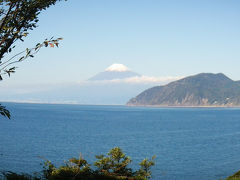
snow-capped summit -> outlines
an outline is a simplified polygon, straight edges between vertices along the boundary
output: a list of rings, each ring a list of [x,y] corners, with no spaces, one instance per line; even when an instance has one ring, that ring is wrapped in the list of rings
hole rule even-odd
[[[88,80],[92,81],[96,81],[109,80],[122,79],[134,77],[140,77],[140,75],[138,73],[132,72],[129,68],[122,64],[112,64],[112,65],[107,68],[106,68],[104,72],[101,72],[97,74]]]
[[[130,71],[130,69],[124,65],[122,64],[112,64],[112,65],[105,69],[105,71],[115,71],[119,72]]]

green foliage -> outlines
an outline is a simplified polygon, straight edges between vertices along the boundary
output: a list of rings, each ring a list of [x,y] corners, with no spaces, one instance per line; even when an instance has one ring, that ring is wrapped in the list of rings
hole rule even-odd
[[[30,31],[37,27],[38,19],[39,14],[44,10],[45,10],[51,6],[57,4],[55,3],[62,0],[0,0],[0,81],[3,80],[4,75],[10,76],[13,73],[15,73],[17,67],[14,66],[14,64],[21,62],[29,58],[33,58],[36,53],[38,53],[41,48],[51,46],[49,47],[59,46],[59,41],[63,38],[52,39],[54,38],[46,39],[43,43],[38,43],[35,47],[31,48],[27,48],[21,52],[18,53],[9,58],[3,58],[7,54],[12,53],[12,50],[16,47],[15,44],[18,41],[24,41],[24,38],[28,36],[29,32]],[[0,115],[10,118],[10,112],[1,106],[0,109]]]
[[[227,107],[236,106],[240,106],[240,81],[234,81],[230,79],[222,73],[215,74],[209,73],[202,73],[192,76],[191,76],[175,81],[163,86],[158,86],[148,89],[141,93],[136,97],[132,99],[128,102],[128,105],[141,105],[164,106],[223,106]]]
[[[131,162],[130,157],[126,156],[123,152],[119,147],[115,147],[109,151],[106,156],[102,155],[96,156],[97,160],[94,164],[97,167],[91,168],[90,164],[81,156],[77,159],[78,158],[72,158],[63,165],[57,168],[50,161],[46,161],[43,165],[42,175],[38,176],[33,176],[25,174],[18,174],[10,172],[4,173],[4,177],[8,180],[14,180],[12,179],[21,180],[36,180],[40,179],[53,180],[147,180],[151,178],[151,173],[150,169],[154,164],[154,156],[151,160],[145,159],[140,163],[140,170],[134,171],[128,167]]]
[[[240,180],[240,171],[239,171],[233,175],[228,177],[226,180]]]
[[[127,157],[122,151],[119,147],[115,147],[106,155],[108,156],[100,155],[95,157],[99,160],[95,162],[94,165],[98,167],[98,171],[102,173],[108,174],[111,173],[116,175],[120,175],[129,176],[132,174],[132,170],[131,169],[127,167],[131,161],[130,157]]]
[[[134,172],[131,168],[128,167],[131,162],[130,157],[126,156],[123,152],[119,147],[115,147],[109,151],[106,156],[104,155],[100,155],[96,156],[97,160],[94,164],[97,168],[91,169],[91,165],[84,159],[80,155],[79,159],[73,158],[66,162],[64,166],[61,166],[57,169],[50,161],[46,161],[44,168],[43,175],[44,173],[44,178],[51,180],[63,180],[67,179],[84,180],[99,180],[103,179],[106,180],[146,180],[151,178],[151,172],[150,170],[154,163],[153,161],[155,157],[154,157],[149,161],[148,159],[144,159],[140,164],[140,169]]]
[[[141,168],[137,171],[137,175],[140,177],[144,177],[148,179],[149,178],[151,178],[151,167],[155,165],[154,158],[155,160],[156,156],[153,156],[151,160],[148,160],[147,158],[143,160],[143,161],[139,163],[140,167]]]
[[[42,173],[43,171],[43,176],[45,179],[49,179],[52,173],[55,169],[55,166],[51,163],[52,162],[48,160],[44,162],[43,166],[43,170]]]
[[[46,161],[44,164],[43,169],[44,167],[43,174],[43,175],[45,179],[54,180],[60,180],[77,178],[78,179],[82,179],[83,177],[87,177],[90,175],[91,175],[92,170],[90,168],[90,164],[88,164],[86,160],[84,160],[80,155],[79,159],[73,158],[72,158],[63,166],[58,167],[60,168],[56,168],[50,161]]]
[[[32,176],[28,174],[19,174],[9,171],[4,173],[3,174],[6,180],[40,180],[40,178]]]
[[[11,116],[9,111],[3,106],[0,104],[0,114],[3,116],[8,118],[9,120]]]
[[[10,74],[15,72],[16,67],[12,66],[14,64],[22,61],[29,57],[34,57],[34,54],[38,52],[41,47],[50,45],[51,47],[58,46],[60,39],[55,39],[51,38],[50,40],[46,39],[43,43],[39,43],[33,48],[29,49],[29,48],[13,56],[9,59],[4,59],[4,54],[11,53],[15,46],[15,42],[21,40],[19,41],[24,41],[24,37],[28,36],[30,30],[32,30],[37,27],[37,22],[39,21],[38,16],[42,11],[55,4],[58,0],[0,0],[0,80],[2,80],[2,76],[6,73],[9,77]],[[24,53],[26,54],[23,56],[19,56]],[[16,60],[14,59],[19,58]]]

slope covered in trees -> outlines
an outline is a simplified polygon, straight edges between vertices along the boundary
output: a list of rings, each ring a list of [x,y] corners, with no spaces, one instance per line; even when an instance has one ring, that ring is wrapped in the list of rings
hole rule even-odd
[[[239,81],[234,81],[229,78],[221,73],[217,74],[207,73],[202,73],[197,75],[187,77],[177,81],[175,81],[164,86],[159,86],[151,88],[143,92],[136,97],[131,99],[126,105],[155,106],[240,106],[240,85]]]

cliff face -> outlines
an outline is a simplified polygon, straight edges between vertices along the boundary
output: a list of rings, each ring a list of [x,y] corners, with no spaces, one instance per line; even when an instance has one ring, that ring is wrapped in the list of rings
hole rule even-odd
[[[222,73],[216,74],[206,73],[202,73],[194,76],[190,76],[185,78],[168,84],[164,86],[159,86],[151,88],[141,93],[136,97],[131,99],[126,105],[141,106],[202,106],[240,106],[240,81],[234,81],[230,79]]]

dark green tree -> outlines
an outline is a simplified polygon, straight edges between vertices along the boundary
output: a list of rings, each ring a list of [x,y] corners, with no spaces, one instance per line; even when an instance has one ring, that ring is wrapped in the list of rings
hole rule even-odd
[[[3,175],[7,180],[19,179],[24,180],[38,180],[42,179],[49,180],[147,180],[151,178],[151,168],[154,164],[155,155],[151,160],[145,159],[139,163],[140,167],[139,169],[135,171],[128,167],[132,162],[130,157],[126,156],[123,152],[119,147],[114,147],[116,148],[111,149],[107,155],[103,155],[97,156],[97,161],[93,164],[96,166],[92,168],[90,164],[81,156],[81,154],[79,158],[73,158],[66,162],[61,167],[57,167],[48,160],[43,164],[43,169],[42,173],[37,173],[33,176],[25,173],[18,174],[14,172],[4,172]]]
[[[154,158],[155,160],[156,156],[153,156],[151,160],[150,160],[146,158],[139,163],[140,167],[140,169],[136,172],[137,176],[141,177],[145,177],[147,179],[151,178],[151,167],[155,165]]]
[[[45,39],[43,43],[38,43],[35,47],[31,48],[27,48],[21,52],[18,53],[9,58],[5,58],[6,55],[12,52],[16,45],[14,44],[18,41],[24,41],[24,38],[27,37],[30,31],[37,27],[37,24],[39,20],[38,17],[40,13],[56,3],[62,0],[0,0],[0,80],[2,80],[5,74],[9,76],[14,73],[16,69],[15,64],[23,61],[30,57],[33,58],[36,53],[43,47],[51,46],[50,47],[58,46],[60,38],[56,39],[51,38],[49,39]],[[5,107],[0,105],[0,114],[6,117],[10,118],[10,113]]]
[[[119,147],[114,147],[116,148],[111,149],[107,155],[108,156],[100,155],[95,157],[99,160],[97,161],[96,161],[94,165],[98,167],[99,172],[105,173],[109,174],[109,173],[113,174],[118,175],[130,176],[132,174],[132,170],[127,166],[131,163],[131,161],[130,157],[126,156]]]
[[[139,163],[140,167],[139,169],[135,171],[131,168],[129,166],[132,162],[130,157],[126,156],[126,154],[118,147],[114,147],[116,148],[111,149],[107,155],[102,155],[96,156],[97,160],[94,164],[95,168],[91,168],[91,165],[84,159],[80,155],[79,159],[73,158],[71,159],[62,166],[58,168],[53,165],[50,161],[46,161],[44,165],[43,175],[45,179],[52,180],[147,180],[151,178],[151,168],[154,164],[154,156],[151,160],[145,159]]]

